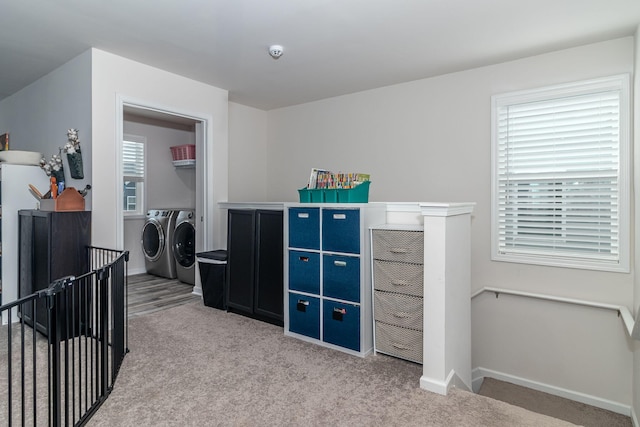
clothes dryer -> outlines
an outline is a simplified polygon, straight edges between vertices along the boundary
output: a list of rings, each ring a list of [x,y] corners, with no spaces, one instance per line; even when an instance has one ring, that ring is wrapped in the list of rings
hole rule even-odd
[[[195,284],[195,263],[196,259],[195,248],[195,233],[194,210],[182,210],[177,212],[175,226],[175,230],[173,234],[173,255],[175,260],[177,277],[181,282],[193,285]]]
[[[176,212],[168,209],[152,209],[147,212],[146,219],[142,231],[141,244],[145,259],[145,266],[147,273],[171,279],[177,278],[175,260],[172,253],[173,239],[173,234],[175,230]]]

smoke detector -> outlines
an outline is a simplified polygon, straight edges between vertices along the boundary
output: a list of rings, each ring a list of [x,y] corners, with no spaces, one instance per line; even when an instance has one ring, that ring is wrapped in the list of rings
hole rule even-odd
[[[269,48],[269,52],[270,56],[274,59],[279,59],[280,55],[281,57],[283,53],[283,47],[280,45],[271,45]]]

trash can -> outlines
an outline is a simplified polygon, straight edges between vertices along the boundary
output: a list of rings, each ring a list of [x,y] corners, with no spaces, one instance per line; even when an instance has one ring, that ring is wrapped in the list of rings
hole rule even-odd
[[[226,310],[226,295],[225,286],[226,276],[227,254],[227,250],[216,250],[212,251],[197,253],[196,258],[198,263],[202,287],[203,299],[204,305],[219,309]]]

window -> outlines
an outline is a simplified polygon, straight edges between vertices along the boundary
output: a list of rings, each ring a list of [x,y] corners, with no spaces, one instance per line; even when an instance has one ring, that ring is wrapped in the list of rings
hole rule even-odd
[[[629,272],[629,77],[624,75],[528,91],[492,96],[492,260],[624,272]]]
[[[123,183],[123,209],[125,215],[144,215],[144,191],[145,169],[145,138],[141,137],[125,136],[122,147]]]

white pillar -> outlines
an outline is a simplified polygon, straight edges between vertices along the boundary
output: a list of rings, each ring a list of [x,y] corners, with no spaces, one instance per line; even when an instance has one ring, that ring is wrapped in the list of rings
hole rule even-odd
[[[453,385],[471,391],[471,323],[470,300],[470,230],[471,214],[475,203],[420,203],[424,227],[424,324],[423,347],[423,374],[420,380],[420,388],[445,395]]]

